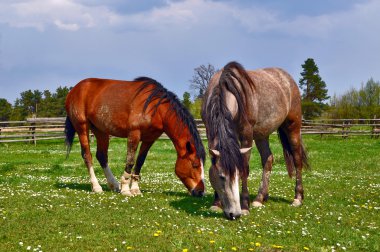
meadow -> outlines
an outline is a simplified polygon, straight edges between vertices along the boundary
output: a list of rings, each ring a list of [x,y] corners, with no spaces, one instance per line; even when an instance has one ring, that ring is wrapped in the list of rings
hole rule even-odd
[[[294,180],[287,177],[281,146],[276,136],[271,136],[271,145],[275,159],[270,186],[270,196],[264,207],[251,210],[250,214],[235,221],[227,221],[222,214],[209,211],[213,196],[213,191],[208,181],[207,173],[210,161],[205,162],[207,191],[204,198],[195,198],[188,195],[184,187],[174,173],[176,153],[170,140],[158,140],[149,153],[142,171],[141,188],[143,196],[128,198],[108,190],[100,165],[95,161],[96,172],[105,192],[101,194],[92,194],[86,169],[80,155],[80,147],[76,138],[70,157],[66,160],[66,152],[62,141],[37,142],[37,146],[23,143],[0,144],[0,251],[204,251],[380,251],[380,140],[361,137],[347,139],[312,136],[305,136],[304,141],[309,153],[311,170],[304,173],[305,202],[301,208],[290,207],[294,194]],[[126,153],[126,139],[111,139],[109,155],[111,168],[117,178],[122,174]],[[257,150],[253,150],[249,186],[252,200],[256,194],[261,176],[261,170]]]

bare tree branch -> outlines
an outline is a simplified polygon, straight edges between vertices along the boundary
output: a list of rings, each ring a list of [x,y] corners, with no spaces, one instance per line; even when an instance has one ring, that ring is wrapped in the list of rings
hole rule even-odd
[[[214,66],[210,64],[206,64],[208,65],[202,65],[194,69],[194,74],[192,80],[190,80],[190,88],[194,90],[195,90],[197,98],[202,98],[204,94],[209,82],[212,77],[218,70],[216,70]]]

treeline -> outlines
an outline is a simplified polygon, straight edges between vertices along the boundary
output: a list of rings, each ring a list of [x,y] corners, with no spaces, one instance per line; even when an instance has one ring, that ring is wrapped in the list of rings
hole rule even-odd
[[[17,98],[13,106],[5,99],[0,98],[0,121],[6,121],[10,120],[13,121],[24,120],[29,117],[61,117],[66,116],[65,108],[64,106],[66,97],[70,89],[71,88],[65,87],[59,87],[53,93],[48,90],[42,92],[39,90],[29,90],[25,91],[20,94],[20,98]]]
[[[334,118],[339,119],[348,118],[357,119],[361,118],[366,119],[380,118],[380,81],[374,81],[371,77],[366,84],[362,84],[361,88],[357,90],[353,88],[340,96],[335,95],[331,98],[329,106],[327,110],[326,116],[329,118]]]

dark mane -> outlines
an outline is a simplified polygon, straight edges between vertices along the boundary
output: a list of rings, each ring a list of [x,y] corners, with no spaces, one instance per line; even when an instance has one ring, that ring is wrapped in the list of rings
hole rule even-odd
[[[229,174],[233,178],[236,173],[236,168],[238,168],[240,174],[248,171],[242,171],[243,167],[243,158],[240,152],[240,145],[237,133],[237,125],[238,123],[247,121],[245,105],[247,100],[246,95],[248,94],[247,89],[253,86],[245,82],[252,82],[243,67],[238,62],[229,62],[223,69],[218,83],[212,92],[202,115],[205,121],[209,140],[214,139],[218,140],[217,144],[215,147],[220,153],[220,161],[225,173]],[[225,102],[227,91],[231,92],[235,97],[238,104],[238,118],[234,119]],[[235,85],[235,79],[239,82],[240,86]]]
[[[146,77],[139,77],[133,81],[143,82],[137,93],[138,94],[145,90],[150,93],[146,101],[145,100],[143,111],[145,112],[149,104],[154,101],[158,100],[153,109],[154,109],[153,114],[155,113],[160,105],[165,103],[169,103],[171,108],[173,112],[177,115],[178,125],[183,125],[187,126],[193,139],[193,143],[196,149],[197,156],[202,159],[204,164],[205,158],[205,152],[201,138],[197,129],[196,124],[193,117],[180,101],[176,95],[165,88],[160,83],[153,79]]]

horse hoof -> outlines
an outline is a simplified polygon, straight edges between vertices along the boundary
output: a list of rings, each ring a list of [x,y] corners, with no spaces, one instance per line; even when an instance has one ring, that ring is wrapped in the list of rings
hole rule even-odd
[[[297,207],[301,206],[302,205],[302,201],[298,199],[294,199],[293,204],[292,202],[292,206]]]
[[[95,186],[97,187],[93,187],[92,190],[94,193],[102,193],[103,191],[102,187],[100,186]]]
[[[138,189],[131,189],[130,191],[133,196],[137,196],[142,195],[141,191]]]
[[[261,207],[264,205],[260,202],[256,201],[254,201],[252,205],[254,207],[259,208],[257,207]]]
[[[111,191],[116,192],[120,192],[121,191],[120,188],[119,184],[108,184],[108,187]]]
[[[133,197],[134,196],[131,192],[130,190],[126,190],[124,191],[120,191],[121,194],[127,197]]]
[[[250,211],[246,209],[242,209],[242,213],[241,214],[242,216],[246,216],[250,214]]]
[[[218,207],[220,206],[214,206],[214,205],[210,207],[210,211],[217,212],[223,212],[222,208]]]

